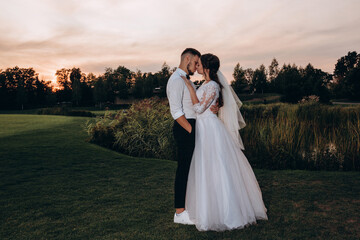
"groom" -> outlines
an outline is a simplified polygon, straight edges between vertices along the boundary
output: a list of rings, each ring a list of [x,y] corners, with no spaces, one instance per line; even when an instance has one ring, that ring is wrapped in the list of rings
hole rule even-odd
[[[174,222],[184,224],[193,224],[189,217],[187,212],[185,209],[185,199],[188,175],[193,152],[195,145],[195,124],[196,114],[194,110],[189,91],[185,85],[184,80],[180,77],[185,76],[189,79],[189,76],[194,74],[197,69],[201,53],[194,48],[186,48],[181,55],[180,65],[168,80],[166,91],[169,102],[171,114],[174,119],[173,133],[176,143],[176,159],[178,163],[175,180],[175,204],[176,212],[174,216]],[[193,83],[192,84],[195,90],[195,87]]]
[[[175,188],[174,186],[175,195],[174,202],[176,210],[174,217],[174,222],[184,224],[194,224],[189,218],[187,211],[185,209],[185,200],[187,183],[190,165],[195,145],[195,124],[196,114],[194,110],[189,91],[181,77],[184,76],[188,77],[194,74],[197,69],[201,55],[200,52],[192,48],[187,48],[182,52],[180,64],[176,71],[171,76],[168,81],[166,91],[169,102],[171,114],[174,119],[173,133],[176,143],[176,159],[178,163],[175,179]],[[217,106],[212,106],[210,110],[216,114],[219,110]],[[191,85],[195,88],[194,84]]]

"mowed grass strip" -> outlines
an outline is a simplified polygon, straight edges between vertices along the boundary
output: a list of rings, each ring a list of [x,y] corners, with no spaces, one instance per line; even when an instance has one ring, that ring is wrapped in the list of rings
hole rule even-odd
[[[172,161],[151,159],[132,158],[86,142],[86,133],[83,128],[88,118],[76,117],[32,115],[0,115],[0,239],[360,239],[360,174],[356,172],[281,171],[255,170],[268,211],[269,221],[260,221],[256,225],[240,230],[221,232],[198,232],[194,226],[173,225],[173,184],[176,167],[176,163]]]

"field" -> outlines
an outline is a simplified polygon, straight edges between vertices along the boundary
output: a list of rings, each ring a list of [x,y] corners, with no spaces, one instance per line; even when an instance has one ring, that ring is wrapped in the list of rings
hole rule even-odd
[[[276,171],[255,169],[255,173],[261,187],[265,204],[268,209],[269,221],[261,221],[257,224],[241,230],[222,232],[198,232],[194,226],[173,225],[173,185],[176,163],[168,160],[133,158],[86,142],[87,135],[84,129],[87,118],[61,116],[0,114],[0,239],[360,239],[360,172],[345,172],[288,170]]]

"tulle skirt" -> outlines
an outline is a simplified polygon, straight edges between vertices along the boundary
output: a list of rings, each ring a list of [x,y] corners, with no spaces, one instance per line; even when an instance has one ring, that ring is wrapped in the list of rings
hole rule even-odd
[[[257,181],[250,164],[238,145],[235,143],[223,124],[214,114],[206,117],[198,117],[196,123],[196,134],[195,147],[189,173],[186,197],[186,205],[190,218],[195,224],[198,230],[203,231],[211,230],[220,231],[242,228],[250,224],[255,223],[257,219],[267,220],[266,210],[262,198],[262,194]]]

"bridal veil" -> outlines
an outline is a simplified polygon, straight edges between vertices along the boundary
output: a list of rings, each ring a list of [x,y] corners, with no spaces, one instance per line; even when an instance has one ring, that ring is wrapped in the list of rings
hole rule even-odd
[[[242,103],[232,88],[227,81],[225,77],[220,70],[217,73],[218,78],[223,87],[222,91],[223,101],[223,106],[219,110],[218,115],[219,117],[234,140],[239,145],[242,150],[244,150],[244,146],[241,138],[239,132],[240,129],[245,128],[246,124],[243,118],[239,109],[242,105]]]

